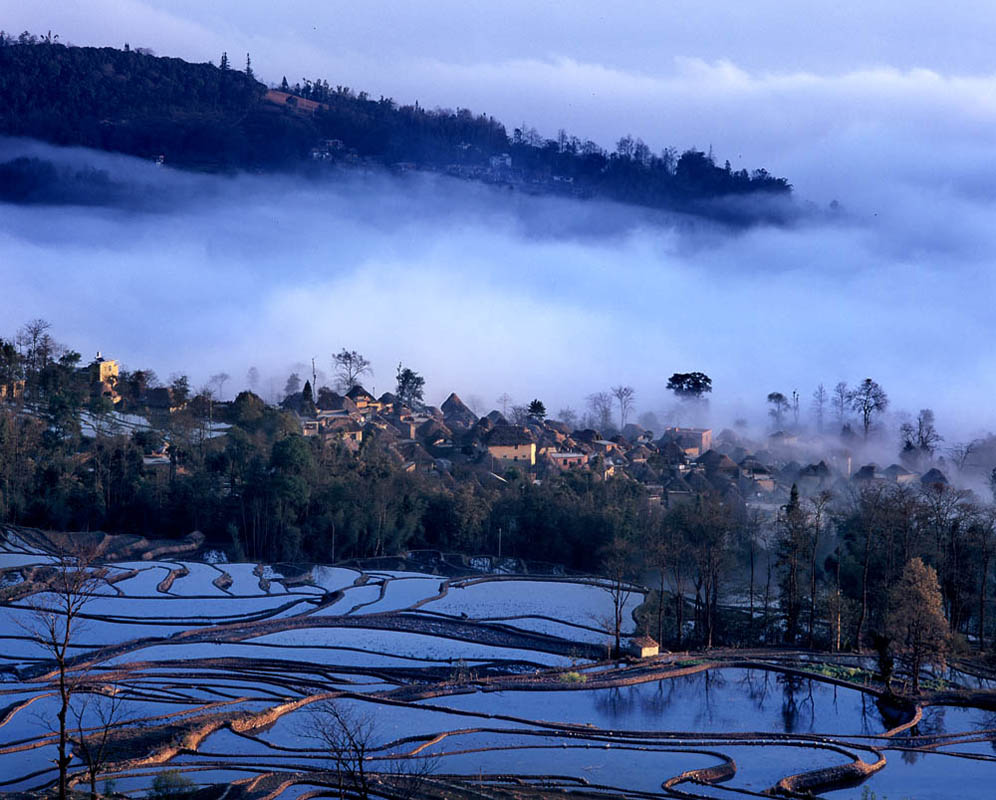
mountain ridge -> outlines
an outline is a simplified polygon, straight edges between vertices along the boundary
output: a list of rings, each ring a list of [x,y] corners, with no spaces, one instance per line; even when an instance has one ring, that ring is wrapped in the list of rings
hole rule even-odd
[[[0,135],[29,137],[59,145],[75,145],[159,160],[180,168],[211,171],[279,171],[335,167],[378,166],[398,171],[427,170],[508,187],[529,193],[603,199],[742,223],[784,218],[784,204],[770,202],[792,197],[792,185],[760,168],[750,173],[716,165],[711,155],[691,148],[680,154],[671,147],[656,155],[639,139],[623,136],[613,153],[560,131],[556,139],[544,139],[533,128],[515,128],[510,136],[502,123],[489,115],[400,104],[320,80],[269,88],[250,72],[227,68],[227,54],[221,67],[154,55],[141,50],[69,46],[23,34],[16,40],[0,33],[0,100],[6,111],[0,117]]]

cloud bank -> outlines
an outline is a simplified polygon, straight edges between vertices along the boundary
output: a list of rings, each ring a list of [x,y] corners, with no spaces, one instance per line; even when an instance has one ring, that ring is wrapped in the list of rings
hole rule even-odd
[[[805,403],[816,384],[873,377],[888,389],[898,410],[934,406],[942,432],[971,432],[995,423],[987,399],[996,389],[996,352],[990,346],[994,240],[991,195],[954,178],[947,186],[918,186],[882,170],[853,185],[856,200],[885,197],[879,216],[843,213],[810,212],[790,226],[733,231],[616,205],[518,196],[435,176],[344,175],[318,179],[265,176],[222,177],[185,174],[124,157],[9,140],[0,144],[0,161],[24,154],[103,171],[125,188],[126,205],[4,205],[0,214],[0,270],[5,288],[0,307],[6,336],[28,317],[52,319],[59,338],[86,351],[103,350],[135,368],[190,372],[196,383],[224,369],[240,384],[252,364],[281,384],[293,365],[315,358],[327,372],[332,351],[357,348],[374,362],[376,391],[390,390],[399,360],[426,375],[429,401],[439,402],[452,390],[491,401],[506,390],[521,402],[539,396],[552,408],[582,405],[585,395],[624,382],[636,387],[641,411],[667,406],[666,379],[674,371],[703,370],[713,377],[715,424],[728,424],[735,415],[762,419],[767,392],[799,390]]]

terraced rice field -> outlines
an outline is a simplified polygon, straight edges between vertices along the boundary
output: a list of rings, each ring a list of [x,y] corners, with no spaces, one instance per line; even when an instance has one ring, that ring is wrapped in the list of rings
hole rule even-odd
[[[157,775],[174,769],[198,786],[218,786],[217,796],[294,800],[319,794],[338,796],[339,779],[362,780],[371,797],[544,797],[579,791],[622,797],[755,795],[799,773],[808,776],[783,788],[810,786],[834,798],[861,798],[861,787],[831,783],[843,773],[890,797],[946,798],[944,774],[957,768],[962,796],[986,796],[995,774],[996,715],[976,708],[927,707],[915,728],[879,710],[874,693],[769,663],[749,654],[703,659],[678,654],[643,663],[605,661],[613,597],[596,579],[441,574],[341,567],[205,563],[195,541],[185,553],[135,555],[94,563],[97,578],[72,628],[68,673],[75,691],[70,715],[71,777],[86,785],[94,741],[108,740],[99,763],[99,781],[114,780],[118,792],[146,793]],[[0,792],[43,790],[57,780],[57,670],[37,625],[54,602],[52,542],[37,532],[8,530],[0,541],[0,752]],[[634,590],[626,600],[624,638],[636,634],[633,613],[644,597]],[[363,746],[343,745],[343,731]]]

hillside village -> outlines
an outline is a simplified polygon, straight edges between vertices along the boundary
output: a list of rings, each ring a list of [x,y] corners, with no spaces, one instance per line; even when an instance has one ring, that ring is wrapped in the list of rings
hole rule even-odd
[[[947,476],[935,467],[920,474],[895,462],[882,469],[874,463],[853,467],[851,453],[842,447],[811,463],[801,463],[797,459],[824,446],[822,439],[800,437],[780,431],[770,435],[763,449],[753,449],[749,440],[726,428],[717,435],[710,428],[666,427],[659,434],[630,422],[619,432],[605,435],[594,429],[575,430],[561,421],[530,415],[518,426],[506,419],[498,409],[478,418],[454,392],[439,406],[413,412],[388,392],[376,399],[359,384],[344,395],[326,391],[312,415],[299,417],[303,436],[319,436],[325,444],[341,443],[356,451],[371,436],[386,444],[406,471],[418,470],[449,479],[456,470],[470,470],[499,481],[511,469],[540,481],[551,473],[574,470],[590,473],[597,479],[620,478],[636,481],[646,488],[650,502],[668,507],[693,500],[699,494],[716,492],[726,499],[773,510],[787,503],[794,484],[804,496],[845,489],[849,480],[857,485],[873,482],[913,485],[948,484]]]
[[[670,508],[705,494],[719,495],[725,502],[757,508],[773,515],[788,502],[793,485],[805,497],[828,491],[837,495],[874,483],[917,487],[949,484],[946,474],[933,465],[921,473],[900,464],[855,463],[853,451],[843,446],[827,449],[826,438],[777,430],[759,444],[727,427],[718,433],[703,427],[664,427],[659,433],[629,422],[620,430],[577,429],[542,414],[517,414],[519,425],[495,409],[479,417],[454,392],[440,405],[411,409],[389,391],[375,397],[358,383],[343,394],[322,386],[315,401],[309,384],[298,394],[287,395],[280,405],[303,437],[354,454],[376,441],[404,472],[424,474],[450,485],[470,477],[482,483],[507,483],[510,475],[537,483],[559,472],[583,473],[598,481],[615,478],[640,484],[650,504]],[[124,396],[120,364],[99,354],[78,372],[87,380],[90,410],[96,400],[106,403],[105,413],[81,412],[84,435],[161,432],[163,436],[142,436],[145,469],[173,468],[183,474],[183,466],[171,452],[169,417],[182,412],[201,420],[197,430],[203,439],[225,437],[236,401],[219,402],[206,393],[186,397],[173,387],[149,386],[125,403],[129,413],[119,412]],[[0,399],[16,405],[24,400],[25,379],[0,383]]]

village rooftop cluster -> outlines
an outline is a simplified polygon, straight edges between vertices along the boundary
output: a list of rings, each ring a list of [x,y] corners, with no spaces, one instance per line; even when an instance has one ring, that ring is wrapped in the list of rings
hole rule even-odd
[[[495,410],[479,417],[453,392],[439,407],[404,403],[391,391],[376,397],[358,383],[341,394],[323,386],[315,396],[309,382],[301,391],[287,394],[279,406],[293,417],[302,437],[319,439],[323,446],[356,452],[374,440],[393,456],[399,469],[431,475],[448,482],[470,471],[483,481],[505,482],[512,476],[539,482],[554,472],[577,471],[600,481],[615,477],[636,481],[645,488],[650,503],[669,508],[709,492],[774,514],[788,501],[793,484],[803,496],[877,483],[922,486],[948,485],[947,474],[928,462],[921,471],[897,464],[856,463],[856,451],[841,443],[828,446],[828,437],[778,429],[759,443],[728,427],[717,434],[711,428],[666,426],[658,433],[633,422],[601,431],[588,427],[578,429],[547,416],[540,402],[532,414],[516,408],[514,417]],[[81,370],[88,378],[92,403],[82,418],[84,434],[162,432],[164,436],[145,436],[144,468],[184,469],[170,455],[168,417],[182,411],[201,421],[201,439],[222,437],[230,427],[225,421],[236,401],[215,401],[210,391],[193,394],[173,386],[148,386],[120,412],[122,401],[120,364],[99,354]],[[0,384],[0,398],[16,404],[24,398],[24,380],[11,380]],[[97,401],[104,413],[92,411]]]

